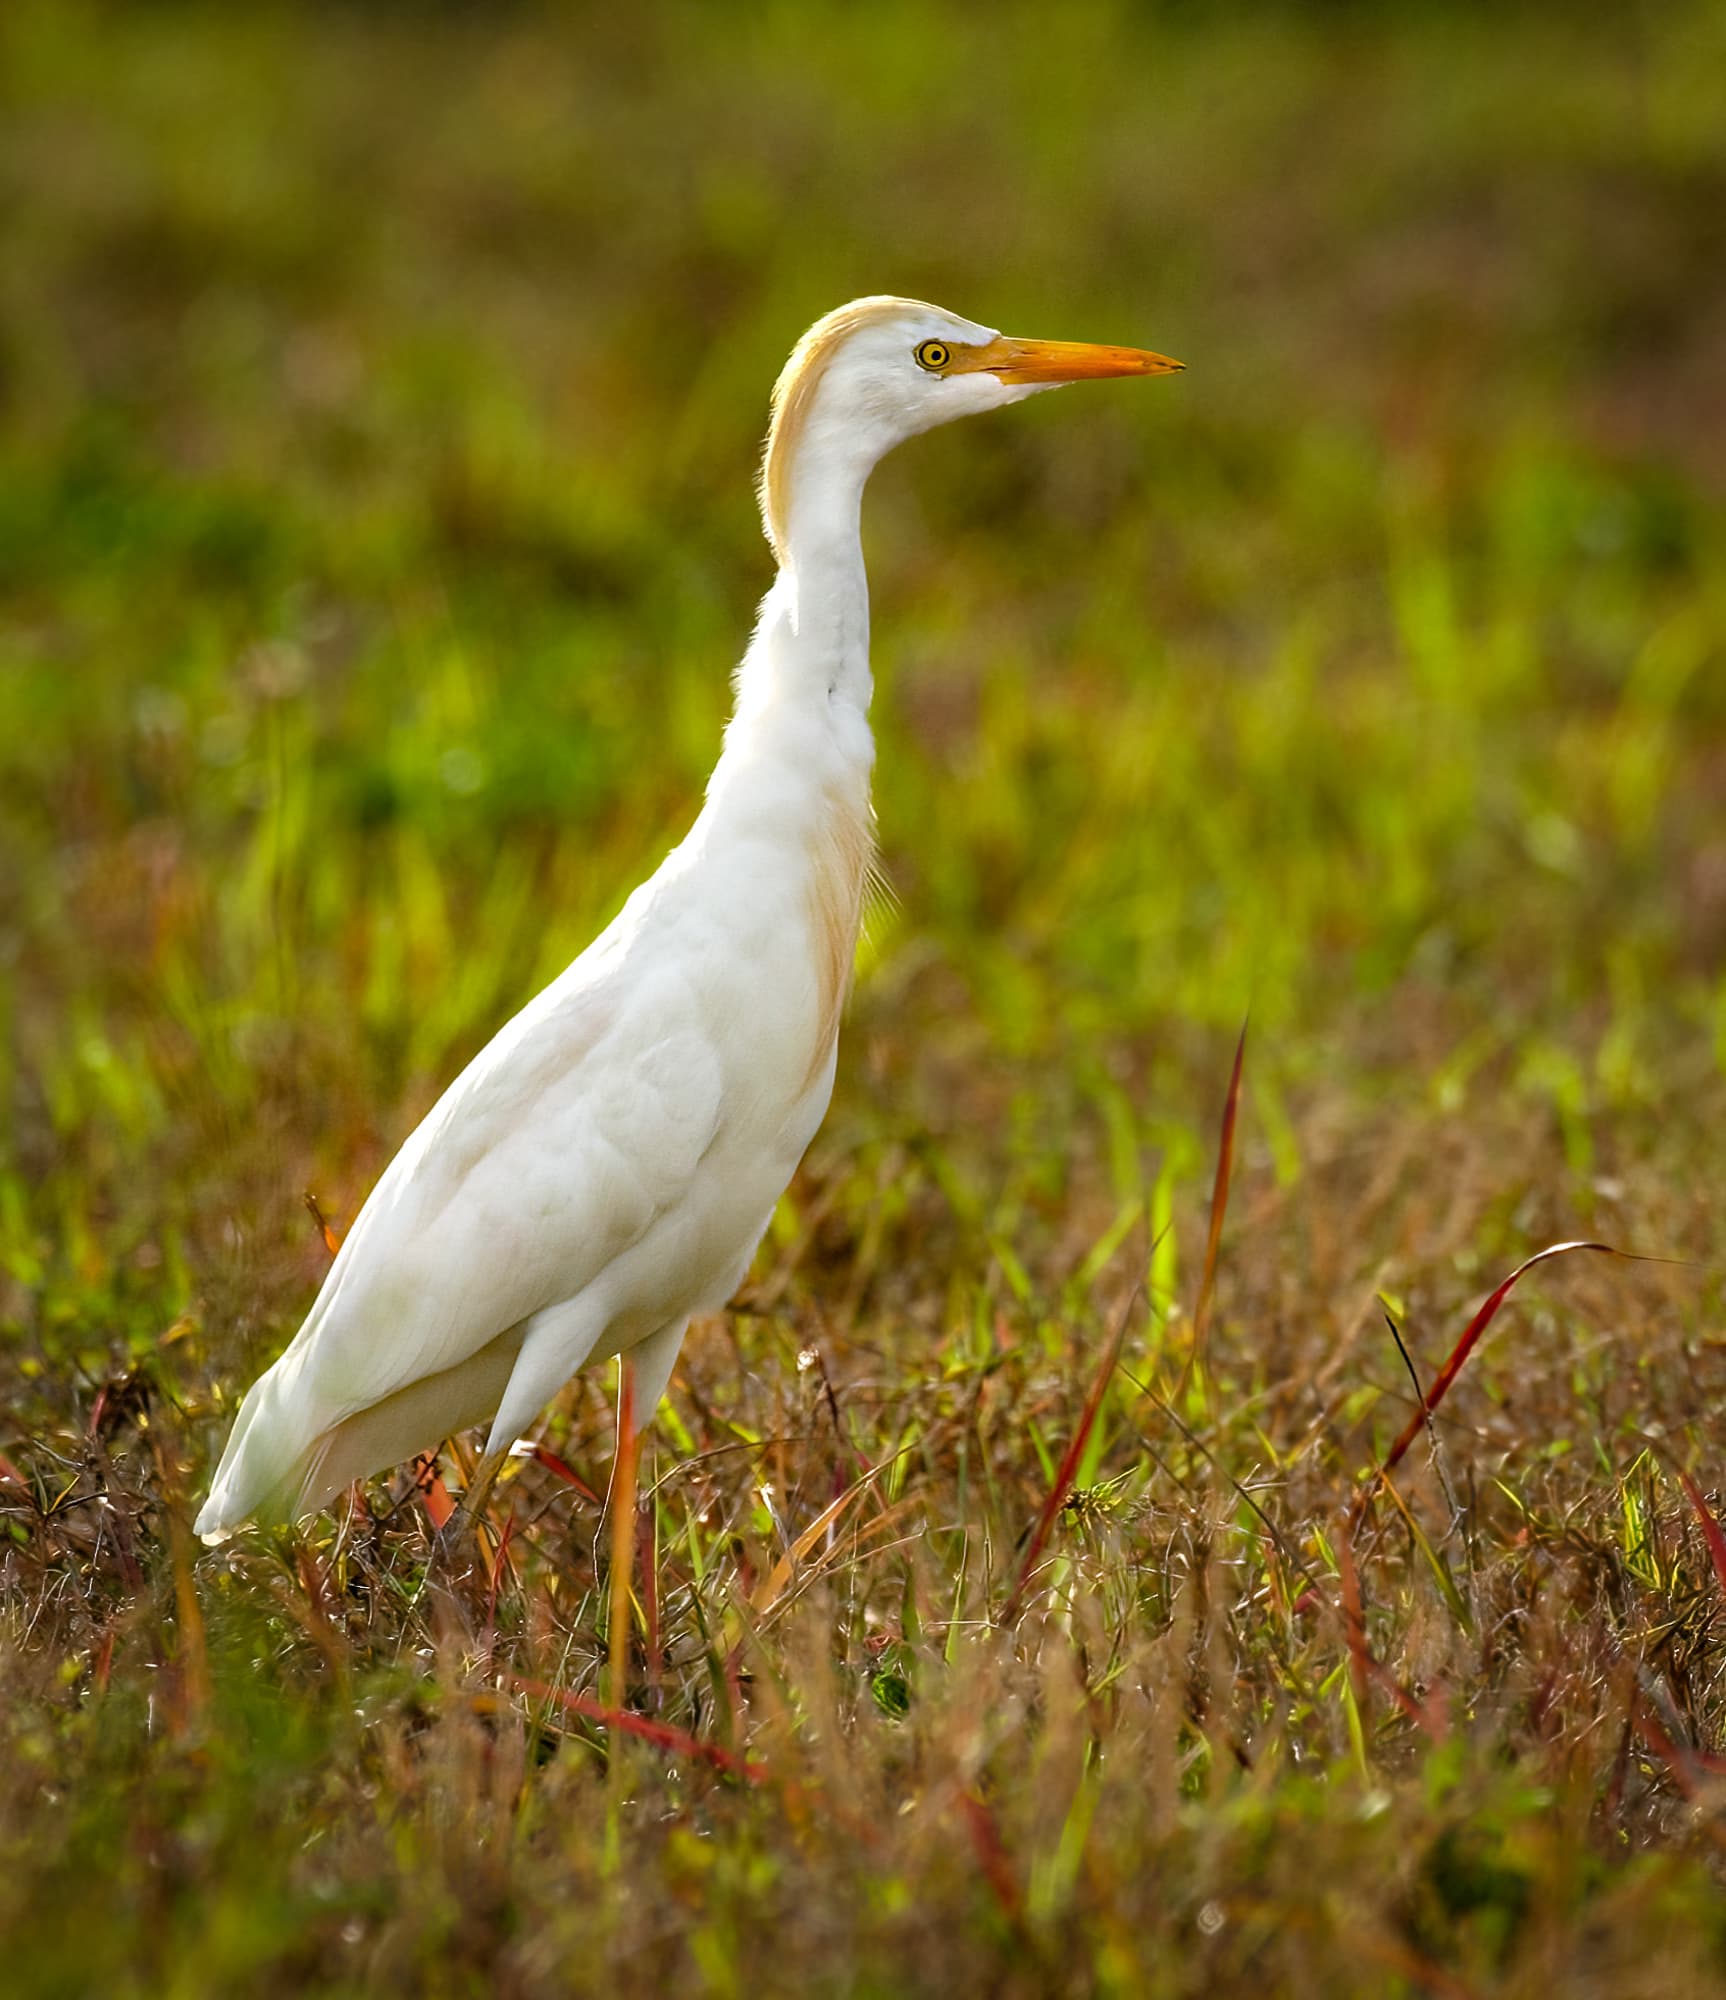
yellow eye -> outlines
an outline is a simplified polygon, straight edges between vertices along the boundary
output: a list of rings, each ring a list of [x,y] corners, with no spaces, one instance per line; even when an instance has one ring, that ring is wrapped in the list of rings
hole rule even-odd
[[[928,340],[919,345],[915,351],[915,358],[919,365],[930,372],[939,372],[947,367],[951,360],[951,349],[945,342],[938,340]]]

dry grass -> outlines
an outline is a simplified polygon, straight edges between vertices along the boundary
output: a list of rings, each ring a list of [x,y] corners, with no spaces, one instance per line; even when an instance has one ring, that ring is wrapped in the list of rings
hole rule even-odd
[[[1147,1245],[1135,1226],[1077,1307],[1059,1256],[973,1325],[930,1329],[884,1246],[799,1236],[724,1322],[694,1337],[655,1450],[624,1720],[600,1699],[605,1605],[591,1545],[597,1514],[557,1467],[521,1462],[492,1511],[503,1540],[493,1613],[473,1639],[454,1638],[421,1587],[428,1532],[411,1480],[364,1497],[318,1534],[193,1560],[184,1529],[192,1457],[211,1429],[196,1335],[167,1348],[65,1425],[21,1441],[12,1464],[11,1825],[36,1829],[29,1894],[7,1912],[15,1948],[121,1990],[170,1990],[176,1957],[204,1961],[197,1982],[362,1991],[409,1978],[436,1991],[555,1992],[576,1984],[1046,1990],[1698,1992],[1718,1978],[1713,1879],[1726,1609],[1705,1501],[1688,1499],[1671,1459],[1721,1392],[1719,1342],[1696,1338],[1698,1273],[1678,1266],[1576,1267],[1528,1279],[1436,1418],[1458,1515],[1419,1445],[1379,1494],[1361,1477],[1412,1400],[1369,1293],[1327,1310],[1292,1274],[1324,1227],[1422,1242],[1421,1201],[1375,1191],[1284,1192],[1248,1166],[1219,1269],[1211,1363],[1187,1373],[1190,1322],[1134,1285]],[[579,1385],[551,1423],[555,1455],[593,1486],[604,1480],[610,1419],[601,1384]],[[1476,1289],[1453,1274],[1405,1301],[1429,1375]],[[104,1950],[61,1929],[95,1865],[117,1870],[127,1921]],[[846,1330],[828,1302],[898,1289]],[[1110,1318],[1125,1336],[1119,1372],[1096,1375]],[[1077,1485],[1061,1453],[1097,1417]],[[833,1194],[812,1176],[798,1192],[812,1216]]]

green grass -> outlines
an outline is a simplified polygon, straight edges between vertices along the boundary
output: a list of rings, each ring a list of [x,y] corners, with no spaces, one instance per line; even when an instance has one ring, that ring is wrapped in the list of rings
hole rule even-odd
[[[0,1437],[0,1925],[9,1979],[30,1994],[765,1992],[1656,1994],[1725,1991],[1726,1601],[1680,1470],[1718,1507],[1726,1370],[1721,1131],[1726,1130],[1726,12],[1684,0],[1585,33],[1561,8],[930,7],[577,10],[10,4],[0,25]],[[298,1324],[326,1261],[302,1191],[342,1222],[453,1070],[591,935],[693,814],[767,562],[748,487],[771,379],[796,332],[846,295],[904,289],[1022,333],[1149,343],[1190,363],[1178,381],[1076,392],[918,440],[871,489],[882,847],[898,900],[872,923],[831,1113],[729,1318],[696,1330],[648,1450],[659,1555],[629,1705],[705,1747],[637,1741],[516,1683],[597,1695],[605,1643],[590,1506],[531,1464],[501,1489],[516,1529],[488,1659],[441,1639],[417,1596],[426,1532],[402,1476],[308,1536],[193,1557],[182,1530],[241,1390]],[[1578,1234],[1683,1262],[1557,1261],[1517,1288],[1436,1419],[1459,1522],[1423,1443],[1351,1529],[1354,1498],[1414,1406],[1378,1293],[1429,1383],[1483,1295],[1532,1249]],[[1187,1371],[1228,1064],[1251,1011],[1239,1140],[1204,1368]],[[1123,1357],[1019,1605],[1022,1556],[1122,1312]],[[545,1435],[589,1482],[607,1472],[610,1381],[571,1387]],[[866,1464],[879,1470],[782,1588],[775,1563]]]

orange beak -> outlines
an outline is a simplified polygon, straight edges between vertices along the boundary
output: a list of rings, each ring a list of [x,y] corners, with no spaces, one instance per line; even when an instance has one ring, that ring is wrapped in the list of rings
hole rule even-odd
[[[1122,376],[1165,374],[1182,370],[1185,364],[1158,353],[1125,347],[1001,337],[980,346],[956,347],[947,373],[989,371],[1008,384],[1055,384]]]

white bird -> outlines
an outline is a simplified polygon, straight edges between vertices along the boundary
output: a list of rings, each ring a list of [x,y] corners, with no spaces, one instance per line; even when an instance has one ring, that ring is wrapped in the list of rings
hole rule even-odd
[[[665,1392],[689,1319],[729,1300],[827,1107],[872,854],[869,608],[860,534],[861,495],[870,470],[893,445],[937,425],[1079,379],[1169,372],[1182,364],[1138,349],[1010,338],[922,302],[871,296],[828,313],[797,344],[775,388],[758,492],[777,571],[736,678],[735,707],[694,828],[598,938],[468,1064],[397,1154],[362,1207],[295,1339],[246,1395],[195,1530],[214,1543],[251,1520],[283,1522],[312,1514],[348,1486],[483,1422],[490,1434],[469,1498],[482,1497],[513,1442],[584,1363],[624,1353],[634,1365],[634,1422],[645,1422]]]

